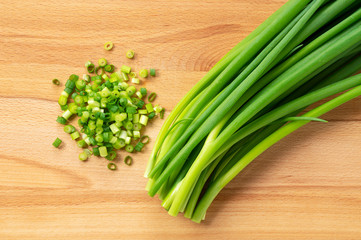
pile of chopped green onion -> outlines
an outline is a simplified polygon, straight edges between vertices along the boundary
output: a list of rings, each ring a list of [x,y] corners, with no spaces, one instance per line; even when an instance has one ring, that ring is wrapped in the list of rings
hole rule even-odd
[[[192,88],[171,112],[159,133],[144,176],[149,178],[147,189],[150,196],[158,194],[164,207],[172,217],[183,211],[184,216],[198,223],[204,219],[208,208],[221,190],[239,173],[258,156],[274,144],[297,129],[311,121],[321,121],[318,117],[344,103],[361,95],[361,74],[353,75],[361,69],[361,0],[290,0],[228,53]],[[302,114],[304,109],[323,99],[342,92],[342,94]]]
[[[140,84],[139,78],[136,77],[136,73],[131,71],[131,67],[123,65],[120,71],[115,71],[115,67],[103,58],[98,60],[98,66],[89,61],[85,64],[88,74],[84,74],[81,79],[78,75],[72,74],[66,82],[65,87],[60,96],[58,102],[63,111],[62,115],[57,118],[57,122],[64,125],[64,131],[70,135],[72,139],[76,141],[79,148],[89,148],[92,150],[86,149],[79,155],[79,159],[83,161],[88,159],[90,155],[103,157],[110,161],[114,161],[117,156],[117,150],[122,149],[129,153],[142,151],[142,149],[149,141],[149,137],[142,134],[149,121],[157,116],[163,118],[165,109],[158,105],[152,105],[156,95],[155,93],[148,93],[147,89],[143,87],[139,88],[129,83],[130,78],[133,84]],[[79,117],[77,122],[80,128],[80,132],[68,122],[74,115]],[[142,69],[139,73],[141,77],[146,78],[148,75],[148,69]],[[126,156],[123,161],[129,166],[132,162],[132,157]],[[117,169],[116,164],[112,162],[108,164],[108,169],[113,170]],[[57,138],[53,145],[58,148],[61,143],[61,140]],[[113,44],[109,42],[104,45],[106,50],[110,50]],[[149,69],[153,74],[155,77],[155,69]],[[57,80],[54,84],[60,85]],[[148,94],[148,101],[145,100]]]

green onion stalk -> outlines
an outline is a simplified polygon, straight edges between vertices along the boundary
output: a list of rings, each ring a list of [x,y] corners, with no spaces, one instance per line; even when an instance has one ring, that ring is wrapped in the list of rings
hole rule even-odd
[[[175,216],[180,212],[184,212],[185,216],[196,222],[200,222],[205,216],[206,211],[213,200],[225,185],[230,181],[254,159],[273,144],[310,121],[324,122],[319,116],[360,95],[361,75],[351,76],[361,69],[361,5],[360,1],[290,0],[247,37],[226,54],[184,97],[173,110],[164,123],[158,135],[145,172],[145,177],[149,178],[146,188],[150,196],[157,194],[170,215]],[[349,91],[318,107],[301,116],[299,114],[309,105],[347,90]]]

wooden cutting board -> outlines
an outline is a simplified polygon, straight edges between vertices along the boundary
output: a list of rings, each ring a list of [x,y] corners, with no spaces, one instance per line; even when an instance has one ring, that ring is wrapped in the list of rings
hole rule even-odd
[[[144,189],[146,182],[143,174],[154,140],[164,120],[156,119],[145,132],[153,139],[143,152],[134,156],[134,163],[130,168],[119,161],[119,171],[110,172],[106,167],[108,161],[94,157],[85,163],[77,159],[80,150],[55,120],[60,113],[57,100],[67,78],[72,73],[83,74],[85,62],[105,57],[115,65],[127,64],[137,69],[153,67],[157,69],[158,77],[143,81],[144,86],[159,93],[156,101],[167,109],[166,115],[192,86],[230,49],[283,4],[287,0],[227,0],[193,1],[189,0],[155,1],[135,0],[131,1],[91,0],[72,1],[34,0],[20,1],[0,0],[0,228],[0,239],[85,239],[288,239],[361,239],[361,98],[352,101],[324,116],[330,123],[312,123],[278,143],[256,160],[221,192],[209,209],[206,221],[201,224],[195,224],[182,216],[172,217],[162,208],[158,199],[149,197]],[[57,136],[65,141],[61,149],[54,148],[51,144]],[[102,47],[107,40],[115,43],[114,51],[106,52]],[[133,48],[137,54],[135,60],[127,60],[124,53]],[[60,88],[51,84],[53,77],[62,81]]]

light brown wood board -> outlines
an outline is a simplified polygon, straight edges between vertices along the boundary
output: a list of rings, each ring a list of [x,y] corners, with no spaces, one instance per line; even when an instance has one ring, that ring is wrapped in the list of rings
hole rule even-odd
[[[167,109],[166,116],[181,98],[225,53],[246,36],[285,2],[285,0],[225,0],[194,1],[188,0],[80,1],[29,0],[25,1],[0,0],[0,227],[0,239],[103,239],[336,239],[359,239],[361,234],[361,98],[356,99],[323,116],[330,122],[326,124],[313,122],[284,139],[260,156],[223,190],[211,206],[204,224],[195,224],[182,216],[172,217],[162,208],[158,199],[149,197],[144,189],[146,182],[143,173],[155,138],[163,121],[157,118],[146,131],[152,140],[142,153],[136,154],[131,168],[121,163],[118,171],[112,172],[106,168],[107,161],[93,157],[85,163],[77,159],[80,150],[55,120],[60,113],[57,100],[67,78],[72,73],[84,74],[84,62],[105,57],[115,65],[128,64],[136,69],[156,67],[158,76],[143,82],[144,86],[159,93],[156,101]],[[51,144],[57,136],[65,141],[61,149],[54,148]],[[137,57],[131,61],[124,57],[127,49],[134,49]],[[102,46],[107,41],[113,41],[116,47],[107,53]],[[53,77],[62,81],[60,88],[51,84]]]

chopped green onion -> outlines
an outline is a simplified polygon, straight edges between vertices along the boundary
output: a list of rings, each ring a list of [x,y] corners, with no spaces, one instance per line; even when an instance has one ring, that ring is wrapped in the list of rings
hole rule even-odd
[[[121,74],[123,81],[128,81],[129,79],[128,75],[126,73],[122,72],[121,73]]]
[[[129,75],[129,77],[134,78],[136,78],[137,75],[136,72],[130,72]]]
[[[149,112],[145,109],[140,109],[139,111],[138,109],[138,113],[142,115],[146,114]]]
[[[160,112],[160,118],[163,119],[164,117],[165,109],[163,108]]]
[[[139,84],[141,79],[137,78],[137,73],[131,71],[131,67],[123,65],[119,71],[114,72],[115,66],[108,63],[105,58],[98,59],[98,66],[94,65],[90,60],[84,64],[89,73],[96,73],[92,76],[83,73],[81,80],[78,75],[72,74],[66,82],[65,87],[59,98],[58,102],[63,112],[61,117],[58,117],[57,122],[64,124],[64,131],[70,134],[72,139],[77,141],[77,146],[81,148],[92,146],[92,151],[85,149],[87,157],[84,156],[78,157],[85,160],[92,155],[105,157],[109,160],[113,160],[116,155],[115,149],[125,148],[129,152],[133,152],[135,147],[131,144],[132,140],[141,138],[141,130],[143,126],[147,125],[149,119],[154,115],[158,113],[156,108],[149,104],[145,107],[145,101],[141,99],[148,94],[146,88],[142,88],[138,90],[135,86],[131,86],[126,82],[131,78],[133,84]],[[77,119],[78,124],[81,128],[79,133],[73,125],[66,125],[68,119],[75,114],[81,117]],[[141,77],[147,77],[149,70],[143,68],[140,72]],[[136,145],[136,150],[140,151],[145,144],[141,143]],[[113,47],[111,42],[104,44],[104,49]],[[75,101],[68,103],[69,95]],[[130,50],[133,58],[135,52]]]
[[[108,72],[112,73],[113,72],[115,67],[113,66],[115,65],[106,65],[104,68],[105,71]]]
[[[86,144],[85,140],[79,140],[78,142],[77,140],[77,145],[79,148],[83,148],[87,146],[87,142]]]
[[[90,76],[86,74],[83,74],[83,80],[88,83],[89,81],[90,83]]]
[[[69,79],[68,79],[65,85],[65,87],[73,90],[75,87],[75,81],[73,81]]]
[[[78,95],[76,95],[74,99],[74,102],[78,105],[82,105],[84,102],[84,98],[82,96]]]
[[[121,130],[115,125],[117,124],[112,123],[114,124],[112,124],[109,126],[111,131],[112,131],[113,134],[115,134],[119,132]]]
[[[141,142],[138,142],[134,148],[137,152],[140,152],[144,146],[145,145]]]
[[[78,107],[76,103],[70,103],[68,106],[68,110],[66,110],[63,114],[63,117],[67,119],[71,116],[71,115],[67,117],[64,116],[64,114],[67,115],[68,115],[70,114],[65,112],[69,111],[71,114],[75,114],[77,113],[77,109]]]
[[[60,85],[60,81],[57,79],[53,79],[52,82],[54,85]]]
[[[79,132],[76,131],[70,134],[70,135],[73,141],[74,140],[75,140],[79,138],[80,136]]]
[[[129,121],[130,122],[126,122],[125,127],[127,130],[132,130],[133,128],[133,123]]]
[[[113,147],[114,145],[117,141],[119,139],[115,136],[113,136],[109,141],[109,143],[113,144]]]
[[[65,127],[64,125],[64,132],[65,132],[69,134],[70,134],[76,131],[76,128],[74,126],[70,125],[66,125]]]
[[[146,109],[148,112],[149,113],[153,112],[154,111],[153,106],[151,103],[147,103],[149,104],[146,104]]]
[[[103,136],[100,134],[95,136],[95,140],[97,143],[101,143],[105,140],[103,140]]]
[[[73,75],[70,75],[69,80],[75,82],[79,79],[79,76],[75,74],[71,74]]]
[[[140,131],[134,130],[133,133],[133,137],[136,138],[140,138]]]
[[[145,78],[149,77],[148,76],[148,70],[146,69],[142,69],[142,71],[141,69],[139,73],[140,77]]]
[[[140,131],[142,129],[142,125],[138,123],[134,123],[133,126],[133,130],[136,131]]]
[[[140,82],[139,78],[132,78],[132,83],[137,84],[141,83]]]
[[[89,157],[87,153],[85,152],[83,152],[79,154],[79,160],[84,161],[86,161],[88,158]]]
[[[90,63],[87,67],[87,68],[88,73],[94,73],[95,69],[95,65],[92,63]]]
[[[150,93],[150,95],[148,96],[148,100],[149,102],[153,102],[155,99],[157,95],[155,92],[154,92]]]
[[[109,163],[107,166],[108,169],[112,171],[116,170],[117,168],[116,164],[114,163]]]
[[[143,96],[140,91],[138,91],[135,93],[140,100],[141,98],[142,100]]]
[[[100,67],[105,67],[107,64],[107,60],[104,58],[102,58],[98,60],[98,63]]]
[[[145,135],[141,137],[140,142],[144,143],[145,144],[149,143],[149,139],[150,139],[148,135]]]
[[[62,142],[62,140],[58,138],[56,138],[54,142],[52,144],[54,147],[58,148],[59,146]]]
[[[63,106],[67,104],[68,98],[67,96],[63,95],[62,94],[59,98],[58,102],[60,106]]]
[[[132,59],[134,57],[135,53],[133,50],[128,50],[126,54],[126,57],[130,59]]]
[[[84,80],[80,79],[76,81],[75,84],[76,88],[79,90],[81,90],[85,88],[86,84],[86,82]]]
[[[107,41],[104,45],[104,49],[108,51],[109,51],[113,48],[113,44],[110,40],[108,43]]]
[[[143,125],[146,126],[148,122],[148,116],[144,115],[141,115],[140,118],[139,122]]]
[[[88,157],[92,155],[92,153],[89,149],[85,149],[84,151],[88,156]]]
[[[67,122],[67,120],[63,117],[58,116],[56,121],[61,124],[65,125]]]
[[[126,137],[125,140],[125,144],[130,144],[131,142],[131,137]]]
[[[126,165],[130,166],[131,165],[133,160],[131,156],[129,156],[129,155],[125,157],[124,162]]]
[[[156,113],[155,112],[151,112],[148,116],[149,119],[153,119],[155,117]]]
[[[125,146],[125,150],[130,153],[133,152],[134,148],[132,145],[129,144]]]
[[[121,139],[117,139],[117,140],[113,145],[115,149],[119,149],[125,146],[126,144],[125,145],[125,140],[120,138]]]
[[[110,151],[107,156],[106,158],[110,161],[113,161],[116,157],[117,155],[115,151]]]
[[[99,152],[101,157],[106,157],[108,155],[107,148],[105,146],[101,146],[100,148],[99,146]]]
[[[137,112],[137,114],[134,114],[133,117],[133,122],[134,124],[139,123],[140,116]]]
[[[147,89],[145,88],[140,88],[140,94],[141,92],[142,96],[146,96],[147,94]]]
[[[154,77],[156,74],[156,73],[155,69],[151,68],[150,71],[150,75]]]
[[[101,79],[101,75],[105,73],[104,68],[100,66],[99,66],[95,68],[95,74],[99,76],[100,76]],[[99,73],[99,70],[101,70],[101,73]]]
[[[129,86],[126,90],[127,93],[130,98],[136,91],[136,88],[133,86]]]
[[[62,111],[64,111],[68,109],[68,105],[62,105],[61,108]]]
[[[87,61],[85,64],[86,69],[90,64],[91,66],[92,62],[91,61]]]
[[[93,155],[96,156],[100,156],[99,147],[95,147],[91,150],[93,150]]]
[[[121,72],[129,74],[131,71],[131,67],[124,65],[121,67]]]

